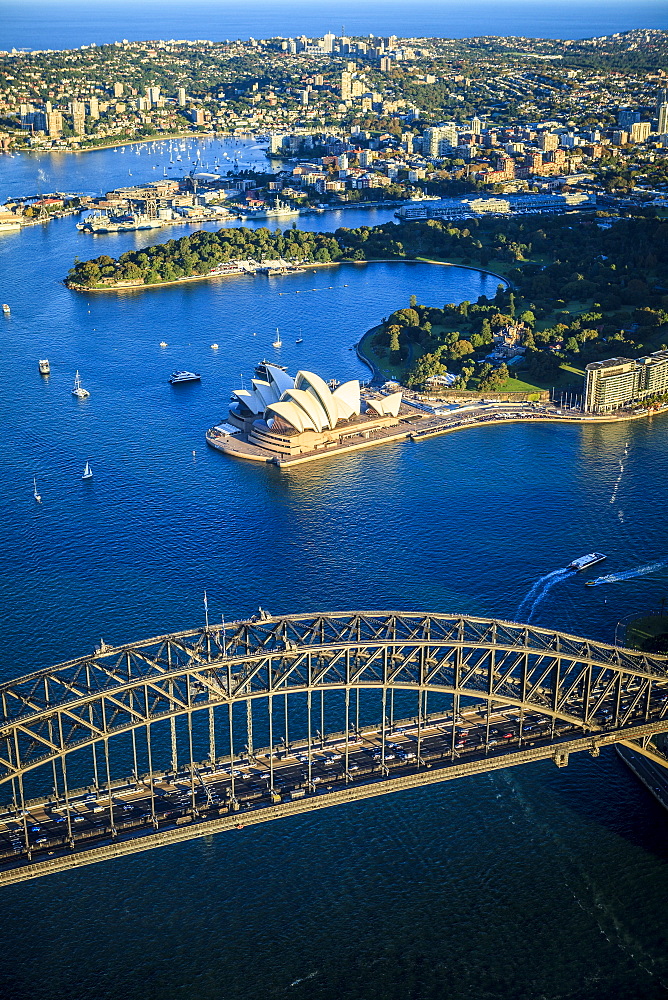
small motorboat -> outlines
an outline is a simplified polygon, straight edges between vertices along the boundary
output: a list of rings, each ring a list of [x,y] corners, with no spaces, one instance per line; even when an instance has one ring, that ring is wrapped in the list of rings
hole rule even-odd
[[[50,364],[48,359],[39,359],[38,364],[39,372],[43,375],[50,375]]]
[[[9,315],[11,312],[10,306],[6,303],[5,302],[2,306],[2,310],[5,315]]]
[[[36,502],[41,503],[41,496],[38,492],[36,484],[36,479],[35,476],[33,481],[34,483],[34,498]]]

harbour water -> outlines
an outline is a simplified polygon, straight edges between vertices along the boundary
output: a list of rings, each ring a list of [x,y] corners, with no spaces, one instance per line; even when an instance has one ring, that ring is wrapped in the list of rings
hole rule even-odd
[[[605,572],[619,573],[666,558],[668,427],[665,418],[599,427],[495,426],[323,460],[288,473],[229,460],[204,445],[204,430],[226,412],[228,395],[263,357],[342,379],[367,376],[350,347],[368,327],[416,294],[421,303],[438,305],[495,291],[496,279],[473,271],[416,264],[347,265],[278,278],[232,278],[124,295],[77,295],[59,282],[74,257],[146,246],[155,235],[138,233],[93,239],[79,234],[71,217],[0,239],[0,296],[13,310],[0,324],[4,377],[0,400],[0,595],[4,614],[0,677],[7,679],[110,643],[194,625],[202,619],[202,591],[208,590],[211,617],[244,617],[261,605],[272,611],[357,608],[420,608],[512,618],[536,581],[592,549],[608,554]],[[0,995],[28,1000],[46,991],[52,999],[125,997],[251,1000],[274,998],[458,999],[664,997],[668,986],[665,918],[668,817],[611,751],[598,758],[576,757],[565,770],[546,763],[370,801],[86,868],[5,889]],[[588,589],[581,574],[561,577],[534,608],[532,622],[612,641],[621,618],[657,605],[668,584],[665,570]],[[66,160],[84,173],[68,186],[94,189],[123,183],[121,159],[152,164],[149,155],[102,151]],[[54,158],[0,160],[0,191],[34,189],[38,169],[53,178]],[[358,211],[354,222],[327,215],[299,222],[312,228],[372,224],[378,214]],[[201,371],[202,383],[173,387],[167,380],[173,368]],[[91,396],[80,403],[70,395],[76,368]],[[50,358],[49,379],[36,371],[38,358]],[[92,483],[80,480],[86,459],[95,468]],[[277,325],[284,343],[279,352],[270,346]],[[43,501],[33,501],[33,475]]]

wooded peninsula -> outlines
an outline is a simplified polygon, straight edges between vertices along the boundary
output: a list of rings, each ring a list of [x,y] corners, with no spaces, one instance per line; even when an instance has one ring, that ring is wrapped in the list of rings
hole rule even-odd
[[[132,283],[139,287],[208,275],[216,266],[241,260],[282,260],[294,264],[321,264],[381,260],[428,260],[485,268],[505,277],[511,285],[500,286],[494,299],[426,306],[414,299],[410,307],[393,312],[374,334],[372,349],[397,375],[409,373],[410,384],[421,385],[426,378],[447,371],[457,374],[459,387],[496,388],[505,370],[479,364],[501,332],[525,350],[520,368],[537,383],[553,380],[565,362],[581,369],[586,363],[615,355],[635,355],[665,348],[668,337],[668,222],[648,214],[621,219],[597,213],[472,220],[457,224],[439,219],[352,229],[338,228],[333,234],[305,232],[295,228],[281,230],[234,228],[200,232],[113,258],[105,255],[72,266],[65,283],[74,289],[111,289]]]

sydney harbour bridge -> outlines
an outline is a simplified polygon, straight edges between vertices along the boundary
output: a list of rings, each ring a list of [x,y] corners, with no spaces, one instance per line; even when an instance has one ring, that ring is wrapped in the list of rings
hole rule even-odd
[[[667,763],[650,742],[654,735],[668,731],[668,659],[528,625],[466,616],[405,612],[351,612],[273,616],[261,611],[251,619],[170,634],[111,648],[102,643],[95,653],[0,684],[0,884],[6,884],[176,842],[361,799],[543,759],[565,766],[573,753],[624,743],[661,763]]]

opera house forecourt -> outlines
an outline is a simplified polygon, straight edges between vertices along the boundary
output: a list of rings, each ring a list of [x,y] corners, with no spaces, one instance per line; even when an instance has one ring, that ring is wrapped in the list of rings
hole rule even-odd
[[[350,450],[407,435],[407,429],[397,426],[403,421],[415,421],[415,411],[402,405],[402,391],[386,394],[361,388],[358,379],[341,384],[327,383],[315,373],[300,370],[294,378],[279,366],[264,361],[256,370],[258,376],[251,381],[251,389],[237,389],[232,392],[227,420],[209,429],[206,436],[210,445],[235,457],[281,465],[309,461],[331,451]]]

